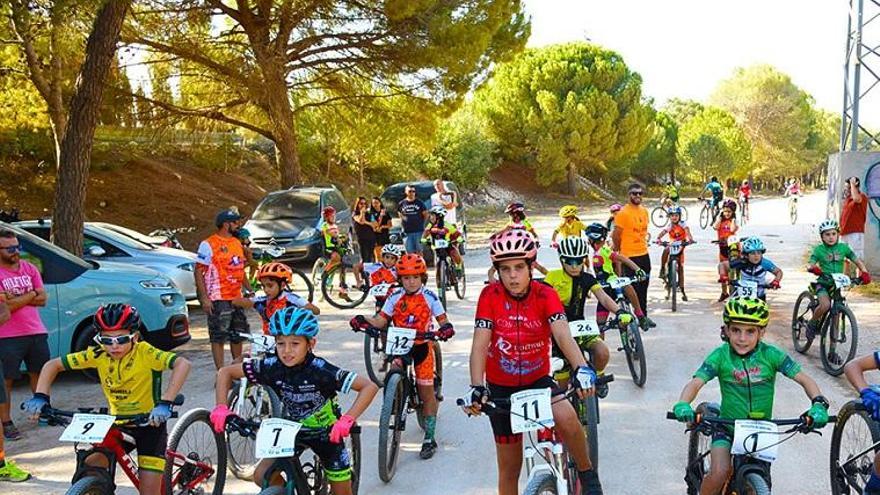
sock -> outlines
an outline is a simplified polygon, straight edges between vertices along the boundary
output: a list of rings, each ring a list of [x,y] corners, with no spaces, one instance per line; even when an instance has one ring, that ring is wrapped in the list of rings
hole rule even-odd
[[[645,315],[643,311],[641,310],[637,311],[636,310],[635,314],[638,319],[641,319],[645,317]]]
[[[427,416],[425,419],[425,441],[433,441],[435,436],[435,432],[437,419],[436,416]]]
[[[598,483],[598,475],[596,471],[592,469],[582,471],[578,471],[578,478],[580,479],[581,483],[585,485],[589,485],[592,480]]]

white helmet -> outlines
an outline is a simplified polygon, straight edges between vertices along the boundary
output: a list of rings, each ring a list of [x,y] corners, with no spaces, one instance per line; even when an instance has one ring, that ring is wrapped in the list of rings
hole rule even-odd
[[[586,241],[583,237],[577,236],[571,236],[563,239],[559,242],[558,253],[560,257],[575,258],[585,258],[588,254],[588,246]]]
[[[432,207],[429,211],[434,214],[440,217],[440,218],[444,218],[447,212],[447,211],[444,207],[440,205],[437,205]]]
[[[827,219],[818,225],[818,230],[820,235],[827,231],[832,230],[839,230],[839,225],[837,221],[832,219]]]
[[[404,251],[404,246],[397,244],[387,244],[383,246],[381,253],[383,255],[389,254],[399,258],[401,257]]]

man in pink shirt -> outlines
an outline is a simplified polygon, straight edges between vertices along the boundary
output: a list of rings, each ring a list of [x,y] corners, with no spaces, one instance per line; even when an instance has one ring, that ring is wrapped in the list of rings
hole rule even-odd
[[[4,404],[0,404],[0,420],[3,424],[3,433],[6,440],[18,440],[21,436],[11,419],[10,412],[12,381],[21,377],[20,368],[23,362],[28,372],[32,391],[34,391],[41,368],[50,358],[47,336],[47,331],[39,316],[38,307],[46,305],[47,297],[39,271],[34,265],[20,259],[21,246],[14,232],[0,228],[0,290],[3,294],[11,314],[10,319],[0,326],[0,364],[3,372],[6,395],[10,399]]]

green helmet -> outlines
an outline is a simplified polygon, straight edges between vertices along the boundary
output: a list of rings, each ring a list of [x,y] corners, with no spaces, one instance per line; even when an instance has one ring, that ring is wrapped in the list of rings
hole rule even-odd
[[[759,299],[740,298],[729,298],[725,305],[723,313],[723,321],[725,324],[736,323],[740,323],[762,327],[766,327],[769,321],[770,312],[768,305],[763,301]]]

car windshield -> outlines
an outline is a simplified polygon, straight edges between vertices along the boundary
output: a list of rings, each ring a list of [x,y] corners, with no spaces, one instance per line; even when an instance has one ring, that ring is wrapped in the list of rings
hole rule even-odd
[[[95,234],[105,238],[112,244],[125,248],[141,250],[151,250],[155,249],[153,246],[139,241],[129,236],[111,229],[106,228],[99,225],[92,224],[87,226],[94,230]]]
[[[0,227],[14,231],[17,236],[25,241],[38,246],[81,267],[88,269],[96,268],[93,265],[63,249],[41,238],[22,229],[0,221]]]
[[[156,239],[129,228],[113,224],[109,224],[100,222],[97,222],[92,225],[116,232],[152,247],[152,245],[156,240]]]
[[[257,207],[251,217],[254,220],[306,219],[315,218],[319,215],[318,208],[320,197],[319,193],[309,193],[297,191],[288,191],[273,194],[264,199]]]

